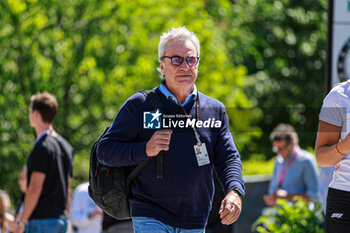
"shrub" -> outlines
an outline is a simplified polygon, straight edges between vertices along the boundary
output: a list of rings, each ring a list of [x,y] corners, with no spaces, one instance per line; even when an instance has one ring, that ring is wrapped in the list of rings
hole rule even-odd
[[[255,221],[252,227],[252,232],[267,233],[265,232],[284,233],[320,233],[324,232],[324,219],[322,213],[322,206],[318,203],[315,204],[313,203],[310,204],[298,197],[296,202],[291,202],[284,199],[277,200],[277,205],[268,209],[267,211]]]

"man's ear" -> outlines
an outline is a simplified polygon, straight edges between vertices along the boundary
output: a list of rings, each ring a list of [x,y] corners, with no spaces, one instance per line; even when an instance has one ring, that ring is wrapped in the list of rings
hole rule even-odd
[[[165,72],[164,71],[165,67],[165,63],[162,61],[160,61],[160,70],[162,74],[162,77],[165,78]]]
[[[35,116],[36,117],[41,114],[40,113],[38,110],[33,110],[33,113]]]
[[[34,110],[33,113],[36,119],[38,119],[42,120],[42,117],[39,111],[38,110]]]

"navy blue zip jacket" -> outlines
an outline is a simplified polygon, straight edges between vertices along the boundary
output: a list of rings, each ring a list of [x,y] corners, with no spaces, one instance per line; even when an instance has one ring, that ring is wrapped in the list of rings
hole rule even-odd
[[[213,126],[215,122],[217,127],[221,121],[220,127],[197,128],[202,143],[205,143],[210,161],[209,165],[199,166],[195,155],[194,146],[197,142],[192,127],[182,127],[171,125],[173,131],[168,151],[163,152],[163,179],[156,179],[156,159],[147,157],[145,148],[148,141],[156,130],[152,129],[143,129],[143,112],[151,110],[143,93],[136,93],[125,102],[115,118],[111,127],[101,140],[98,146],[98,159],[103,163],[110,166],[126,166],[135,165],[147,159],[153,159],[137,176],[131,184],[132,196],[130,200],[132,217],[151,217],[174,227],[190,229],[196,229],[205,228],[211,207],[214,193],[213,168],[215,169],[226,193],[236,188],[244,192],[244,184],[242,174],[241,160],[230,133],[228,117],[224,105],[220,102],[203,94],[198,91],[199,113],[197,117],[196,101],[192,101],[183,108],[193,118],[203,122],[207,121],[206,126]],[[156,92],[162,100],[164,108],[162,113],[166,128],[170,125],[169,121],[187,121],[183,110],[177,105],[170,101],[156,88]]]

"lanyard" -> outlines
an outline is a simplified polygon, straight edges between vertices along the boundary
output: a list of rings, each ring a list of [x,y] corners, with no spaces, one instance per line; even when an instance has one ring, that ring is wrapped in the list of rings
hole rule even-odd
[[[195,137],[197,141],[197,145],[199,146],[203,143],[200,140],[200,136],[195,127],[191,128],[193,129],[195,136]],[[196,112],[197,116],[196,117],[198,121],[199,118],[199,99],[198,94],[197,92],[196,105]],[[183,111],[187,117],[189,120],[190,118],[185,109],[180,105],[178,105]],[[169,90],[165,82],[163,81],[162,80],[162,84]]]
[[[283,171],[282,170],[282,163],[281,166],[279,168],[278,184],[278,188],[280,188],[284,178],[285,178],[286,174],[291,166],[295,160],[297,156],[300,151],[300,149],[296,150],[298,151],[295,151],[293,156],[288,163]]]
[[[197,145],[200,146],[202,144],[200,140],[200,136],[195,127],[191,128],[193,129],[195,136],[195,137],[197,141]],[[197,93],[196,104],[196,111],[197,115],[196,113],[197,116],[196,117],[198,121],[199,117],[199,98]],[[186,111],[183,107],[179,105],[187,117],[189,120],[190,118]]]

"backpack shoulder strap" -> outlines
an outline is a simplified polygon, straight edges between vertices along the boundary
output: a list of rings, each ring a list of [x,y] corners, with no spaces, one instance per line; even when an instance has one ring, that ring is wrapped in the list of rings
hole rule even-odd
[[[151,108],[158,109],[162,111],[163,109],[163,103],[160,98],[158,94],[153,90],[141,90],[143,91],[139,91],[146,97],[146,100],[151,107]]]
[[[151,160],[149,159],[146,160],[137,165],[131,172],[128,176],[126,180],[127,184],[127,186],[129,186],[131,182],[137,175]]]
[[[139,91],[146,97],[146,100],[151,107],[151,108],[158,109],[162,111],[163,107],[163,104],[160,98],[157,93],[153,90],[141,90],[143,91]],[[137,175],[151,160],[152,159],[147,159],[136,166],[127,177],[127,186],[129,186],[131,182]],[[162,180],[163,176],[163,157],[161,153],[157,156],[157,178]]]
[[[158,94],[153,90],[141,90],[143,91],[139,91],[146,97],[146,100],[151,107],[151,108],[155,109],[159,109],[162,112],[164,108],[163,107],[163,103]],[[157,179],[163,179],[163,156],[161,151],[156,157],[157,163]],[[136,176],[138,172],[134,175]],[[140,169],[141,170],[145,165]],[[138,167],[135,168],[135,169],[136,170]],[[141,162],[140,166],[142,164]],[[131,178],[130,182],[132,180]],[[146,160],[149,161],[151,160]]]

